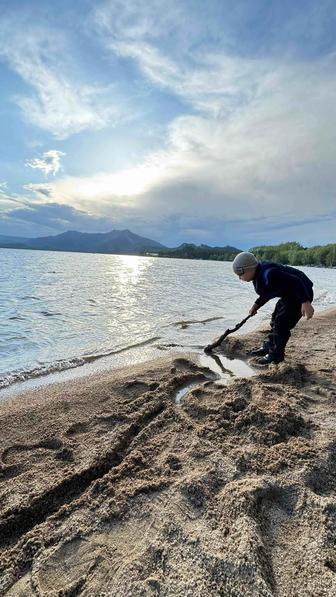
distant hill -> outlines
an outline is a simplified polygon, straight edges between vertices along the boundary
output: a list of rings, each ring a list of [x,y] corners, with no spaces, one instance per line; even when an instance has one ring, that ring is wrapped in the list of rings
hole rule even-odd
[[[76,231],[68,231],[58,235],[45,237],[31,238],[10,237],[0,236],[0,246],[8,248],[17,248],[77,252],[85,252],[115,254],[138,254],[146,251],[157,252],[161,249],[166,249],[166,247],[158,242],[135,234],[128,230],[113,230],[107,233],[84,233]]]
[[[184,243],[175,248],[169,248],[158,242],[135,234],[128,230],[113,230],[107,233],[86,233],[75,231],[68,231],[58,235],[45,237],[31,238],[0,236],[0,247],[9,248],[60,251],[112,254],[156,254],[162,257],[169,257],[193,259],[203,259],[232,261],[240,250],[232,246],[218,247],[212,247],[203,244],[199,245]]]
[[[232,261],[237,254],[241,252],[241,250],[231,246],[217,247],[211,247],[205,244],[197,245],[189,243],[183,243],[178,247],[164,250],[160,250],[160,256],[169,257],[193,259],[200,259],[224,261]]]

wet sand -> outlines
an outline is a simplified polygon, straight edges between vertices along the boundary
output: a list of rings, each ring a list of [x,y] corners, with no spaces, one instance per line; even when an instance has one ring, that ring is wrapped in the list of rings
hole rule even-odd
[[[38,389],[0,404],[1,469],[0,479],[0,595],[13,596],[162,596],[177,595],[185,597],[237,596],[332,596],[336,594],[336,310],[330,310],[298,325],[288,345],[286,363],[260,370],[255,377],[232,379],[228,385],[216,385],[213,373],[198,364],[191,355],[177,355],[110,373]],[[244,336],[231,336],[222,348],[227,356],[245,358],[248,351],[262,342],[264,330]],[[191,383],[189,390],[176,402],[177,391]]]

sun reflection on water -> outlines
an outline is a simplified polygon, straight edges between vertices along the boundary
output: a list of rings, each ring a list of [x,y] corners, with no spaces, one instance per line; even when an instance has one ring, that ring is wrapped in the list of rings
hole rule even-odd
[[[125,290],[129,286],[134,286],[138,285],[141,279],[152,265],[153,261],[152,259],[145,257],[141,257],[130,255],[119,255],[115,257],[119,260],[116,268],[114,268],[114,273],[116,269],[117,269],[118,275],[118,282]]]

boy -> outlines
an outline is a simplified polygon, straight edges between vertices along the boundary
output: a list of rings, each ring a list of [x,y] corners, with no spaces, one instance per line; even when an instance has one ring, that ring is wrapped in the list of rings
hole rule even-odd
[[[307,320],[313,316],[315,310],[311,304],[313,297],[313,283],[303,272],[295,268],[272,262],[259,262],[251,252],[242,252],[236,256],[232,264],[234,273],[238,275],[241,280],[248,282],[252,281],[256,292],[259,296],[249,311],[249,315],[254,316],[261,307],[272,298],[281,297],[276,305],[270,321],[271,329],[268,338],[260,349],[253,351],[250,355],[263,357],[257,360],[258,365],[266,365],[273,363],[279,363],[284,360],[285,352],[285,347],[291,335],[290,331],[298,322],[302,316],[306,316]]]

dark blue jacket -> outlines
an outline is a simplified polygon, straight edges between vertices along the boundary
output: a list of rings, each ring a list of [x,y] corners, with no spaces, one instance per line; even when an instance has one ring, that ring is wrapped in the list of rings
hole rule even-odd
[[[272,298],[279,297],[286,300],[302,303],[313,300],[313,283],[303,272],[295,268],[272,262],[267,262],[263,261],[258,264],[253,282],[254,287],[259,297],[255,302],[258,307],[262,306]]]

